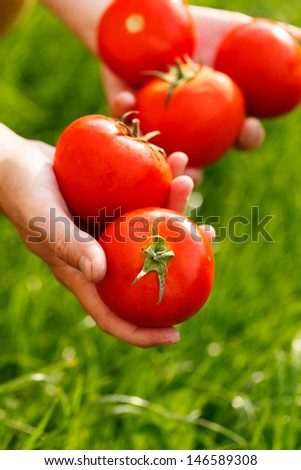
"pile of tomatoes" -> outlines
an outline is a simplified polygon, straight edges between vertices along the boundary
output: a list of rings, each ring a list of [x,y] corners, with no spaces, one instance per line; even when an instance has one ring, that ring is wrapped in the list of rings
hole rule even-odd
[[[206,302],[212,289],[214,274],[214,258],[210,244],[204,232],[189,219],[178,213],[165,209],[173,176],[165,155],[176,151],[183,151],[189,156],[189,166],[202,167],[219,160],[237,140],[246,116],[274,117],[289,111],[299,104],[301,97],[301,53],[297,41],[278,24],[262,19],[255,19],[230,31],[221,44],[217,53],[214,68],[194,63],[191,58],[196,51],[197,37],[195,24],[185,0],[116,0],[110,4],[99,21],[97,40],[100,57],[118,76],[136,89],[138,120],[135,116],[130,123],[99,115],[83,116],[68,126],[62,134],[57,144],[54,167],[60,189],[71,212],[89,226],[97,227],[100,233],[99,242],[106,254],[108,267],[105,279],[97,285],[98,292],[107,305],[121,317],[138,325],[157,327],[180,323],[196,313]]]

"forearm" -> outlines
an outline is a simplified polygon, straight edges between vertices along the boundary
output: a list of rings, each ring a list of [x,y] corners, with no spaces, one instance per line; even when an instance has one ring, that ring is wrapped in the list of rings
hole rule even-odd
[[[96,32],[97,24],[102,13],[107,6],[112,0],[41,0],[43,4],[47,7],[64,23],[72,30],[93,54],[96,54]]]

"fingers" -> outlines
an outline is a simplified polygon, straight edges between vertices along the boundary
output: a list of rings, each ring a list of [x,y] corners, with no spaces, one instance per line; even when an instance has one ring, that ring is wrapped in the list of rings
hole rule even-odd
[[[174,327],[158,328],[149,328],[137,326],[127,322],[121,319],[104,305],[101,312],[99,309],[94,318],[99,327],[108,334],[116,337],[121,340],[138,347],[145,348],[149,348],[157,346],[168,346],[177,343],[180,339],[180,334]],[[89,300],[93,300],[91,296]]]
[[[47,250],[47,246],[58,259],[82,272],[87,280],[94,283],[100,281],[104,276],[106,272],[106,259],[103,251],[98,242],[84,232],[80,230],[74,225],[70,219],[60,217],[62,225],[64,219],[64,227],[49,228],[48,234],[48,228],[39,226],[35,231],[28,232],[25,241],[29,249],[37,254],[41,257],[48,263],[49,252]],[[38,218],[42,221],[42,216]],[[45,235],[45,239],[41,238]]]
[[[97,282],[104,277],[106,270],[106,259],[103,250],[93,237],[76,226],[61,194],[48,156],[41,152],[42,147],[49,154],[54,150],[41,144],[30,142],[31,147],[28,151],[29,160],[23,159],[14,166],[14,177],[11,182],[11,187],[13,194],[13,199],[9,196],[10,201],[8,214],[10,219],[27,234],[25,241],[29,249],[38,254],[48,263],[47,257],[50,250],[59,260],[83,272],[87,279],[92,282]],[[22,179],[23,184],[19,185]]]
[[[189,162],[188,156],[182,152],[174,152],[168,157],[168,161],[170,165],[172,172],[174,178],[175,178],[184,174],[190,177],[194,183],[194,187],[198,187],[203,180],[203,170],[199,168],[187,167],[187,165]]]
[[[263,126],[259,120],[252,117],[248,117],[245,121],[241,130],[241,132],[235,147],[241,150],[252,150],[257,148],[262,145],[265,138],[265,130]]]
[[[206,235],[210,243],[212,243],[214,240],[216,236],[216,232],[214,228],[210,225],[201,225],[200,227]]]
[[[75,295],[83,307],[95,321],[101,330],[127,343],[144,348],[148,348],[160,345],[163,346],[174,344],[179,341],[180,337],[179,333],[176,329],[171,327],[167,328],[147,328],[134,325],[125,321],[120,318],[106,306],[100,298],[94,285],[86,281],[82,274],[69,266],[61,266],[57,269],[53,270],[58,280]]]
[[[126,113],[130,111],[135,110],[136,106],[136,99],[134,94],[128,91],[122,91],[118,93],[114,97],[109,104],[110,108],[110,112],[113,117],[120,118]]]
[[[106,259],[102,248],[93,237],[75,225],[63,201],[53,179],[53,175],[50,175],[48,182],[45,175],[43,180],[54,186],[50,190],[44,189],[44,194],[36,187],[37,192],[25,200],[23,206],[22,221],[20,225],[22,230],[27,234],[25,241],[29,249],[40,256],[48,264],[48,254],[50,250],[58,259],[69,265],[78,269],[85,275],[86,279],[92,282],[98,282],[104,277],[106,270]]]
[[[167,204],[167,208],[168,208],[177,212],[183,213],[186,207],[188,200],[193,189],[193,181],[189,176],[183,175],[182,176],[178,176],[172,181],[170,189],[169,196]]]
[[[186,206],[191,193],[193,189],[193,181],[189,176],[183,175],[185,171],[188,160],[188,158],[186,154],[182,152],[174,152],[168,157],[168,161],[170,165],[172,172],[174,178],[171,184],[168,202],[167,203],[167,208],[171,209],[178,212],[184,212]]]
[[[190,167],[189,166],[185,169],[184,174],[188,176],[193,180],[194,186],[196,188],[200,186],[204,178],[204,171],[200,168],[198,168]]]
[[[188,162],[188,158],[186,154],[182,152],[173,152],[173,153],[169,155],[168,160],[169,165],[170,165],[173,176],[173,178],[183,175],[184,172],[186,168]]]
[[[93,282],[98,282],[104,277],[106,270],[106,259],[103,250],[94,238],[85,232],[81,230],[64,214],[59,216],[55,215],[55,219],[50,220],[49,231],[45,242],[58,258],[67,264],[80,270],[85,276],[88,281]]]

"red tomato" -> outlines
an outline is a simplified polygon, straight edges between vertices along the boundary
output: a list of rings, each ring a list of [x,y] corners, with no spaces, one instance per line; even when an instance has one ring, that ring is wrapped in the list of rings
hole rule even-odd
[[[196,36],[194,23],[185,0],[116,0],[110,4],[100,20],[97,35],[99,55],[116,74],[135,86],[140,85],[145,78],[140,72],[151,70],[162,70],[167,66],[174,63],[176,57],[192,56],[196,42]]]
[[[164,206],[166,203],[172,177],[169,165],[164,155],[153,145],[138,138],[133,137],[128,127],[122,123],[102,115],[90,115],[79,118],[67,127],[58,140],[54,161],[54,169],[61,192],[71,212],[84,220],[98,225],[132,209],[153,205]]]
[[[161,146],[168,152],[179,150],[188,154],[190,166],[197,167],[211,164],[223,156],[238,138],[245,116],[245,107],[243,95],[237,86],[229,77],[210,68],[205,66],[183,64],[178,72],[173,71],[165,78],[154,78],[141,87],[137,94],[137,108],[142,129],[145,133],[155,125],[161,134],[154,138],[154,143]]]
[[[136,325],[152,327],[162,327],[174,325],[184,321],[196,313],[206,302],[212,289],[214,274],[214,258],[211,245],[203,231],[187,218],[173,211],[156,208],[148,208],[129,212],[108,225],[98,241],[105,251],[107,262],[107,272],[104,280],[97,284],[97,291],[107,306],[122,318]]]
[[[247,24],[236,27],[228,33],[220,45],[215,62],[215,68],[229,75],[241,88],[245,96],[248,114],[256,117],[267,118],[275,117],[290,111],[299,104],[301,97],[301,49],[296,40],[280,26],[270,20],[262,19],[256,19]]]

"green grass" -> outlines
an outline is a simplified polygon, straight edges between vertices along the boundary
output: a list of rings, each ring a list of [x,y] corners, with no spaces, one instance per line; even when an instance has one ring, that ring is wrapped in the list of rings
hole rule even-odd
[[[301,298],[300,269],[301,238],[299,232],[301,213],[300,108],[287,116],[265,123],[268,138],[262,148],[251,153],[230,152],[224,159],[207,170],[205,181],[201,189],[204,201],[201,211],[202,217],[219,216],[221,221],[214,228],[226,227],[233,216],[250,217],[252,206],[259,207],[261,218],[271,213],[274,217],[267,227],[275,242],[267,243],[260,235],[258,240],[235,243],[228,238],[214,245],[216,254],[216,279],[211,298],[201,313],[179,327],[183,338],[177,346],[144,350],[129,346],[99,331],[71,295],[56,282],[45,265],[26,251],[10,223],[0,215],[0,449],[301,449]],[[20,27],[0,41],[0,115],[3,122],[26,137],[43,139],[53,144],[64,127],[80,115],[97,112],[108,112],[98,77],[98,64],[69,32],[47,12],[39,6]],[[289,3],[280,0],[254,1],[249,7],[239,0],[231,2],[231,7],[253,15],[284,19],[301,26],[301,11],[296,0]],[[213,0],[208,5],[227,9],[229,1]],[[252,233],[252,226],[239,226],[236,234]]]

